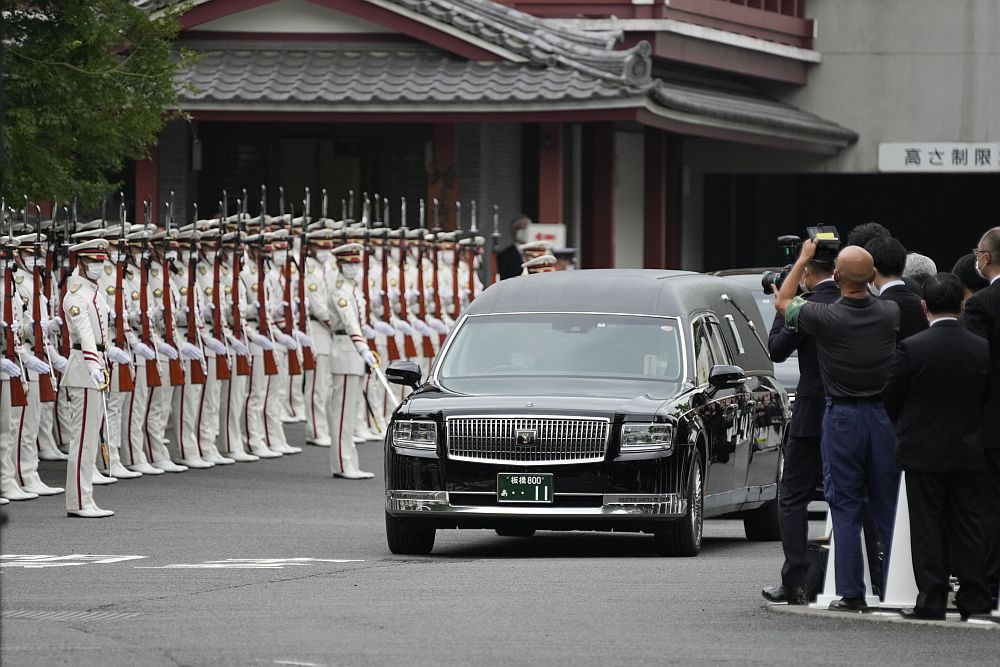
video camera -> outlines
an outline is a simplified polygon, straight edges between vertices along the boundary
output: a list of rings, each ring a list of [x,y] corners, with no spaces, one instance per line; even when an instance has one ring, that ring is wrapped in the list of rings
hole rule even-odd
[[[780,289],[800,251],[802,240],[798,235],[783,235],[778,238],[777,242],[784,256],[786,265],[779,270],[765,272],[761,280],[763,292],[768,295],[772,295],[772,286]],[[813,262],[823,263],[833,265],[842,245],[839,233],[835,226],[818,226],[806,228],[809,238],[817,242],[817,247]]]

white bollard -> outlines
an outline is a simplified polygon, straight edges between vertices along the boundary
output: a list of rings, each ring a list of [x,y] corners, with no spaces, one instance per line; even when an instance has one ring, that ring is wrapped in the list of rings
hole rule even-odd
[[[881,606],[895,609],[910,608],[916,605],[918,590],[914,575],[912,561],[912,553],[905,473],[901,473],[895,518],[892,544],[886,579],[885,599]]]
[[[827,527],[829,538],[829,550],[823,592],[818,595],[816,601],[810,604],[810,608],[824,609],[828,608],[830,603],[841,598],[836,592],[835,557],[835,542],[832,527],[832,516],[828,509]],[[866,593],[866,602],[871,609],[879,606],[879,598],[871,593],[870,569],[867,557],[867,551],[864,547],[864,536],[863,528],[861,533],[863,562],[864,582]]]

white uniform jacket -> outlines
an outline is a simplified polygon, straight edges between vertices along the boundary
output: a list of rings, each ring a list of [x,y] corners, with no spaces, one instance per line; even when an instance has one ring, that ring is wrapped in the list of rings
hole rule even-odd
[[[99,389],[98,385],[91,379],[91,370],[107,370],[107,362],[104,351],[110,342],[108,326],[108,312],[104,299],[99,296],[97,285],[74,271],[68,281],[67,293],[63,301],[63,315],[68,327],[71,346],[67,367],[61,378],[60,387]]]

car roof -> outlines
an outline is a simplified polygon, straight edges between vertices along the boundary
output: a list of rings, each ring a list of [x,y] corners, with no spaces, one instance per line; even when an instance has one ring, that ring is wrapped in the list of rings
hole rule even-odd
[[[746,267],[744,268],[734,268],[721,270],[712,272],[712,275],[727,277],[754,276],[762,274],[769,271],[779,271],[781,267]]]
[[[722,305],[721,294],[726,293],[749,307],[753,301],[746,288],[736,281],[689,271],[645,269],[593,269],[535,274],[501,281],[491,286],[472,302],[467,311],[471,315],[513,312],[599,312],[687,317],[690,313],[707,308],[717,309]]]

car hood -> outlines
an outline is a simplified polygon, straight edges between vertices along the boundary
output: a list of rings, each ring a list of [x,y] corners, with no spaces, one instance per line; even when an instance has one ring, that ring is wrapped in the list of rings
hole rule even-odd
[[[524,415],[613,417],[617,415],[650,418],[669,402],[661,398],[653,398],[645,395],[627,399],[619,398],[560,396],[540,396],[536,397],[495,395],[475,396],[454,394],[435,387],[424,387],[410,396],[400,409],[399,413],[414,417],[430,418],[469,415],[513,414]]]

